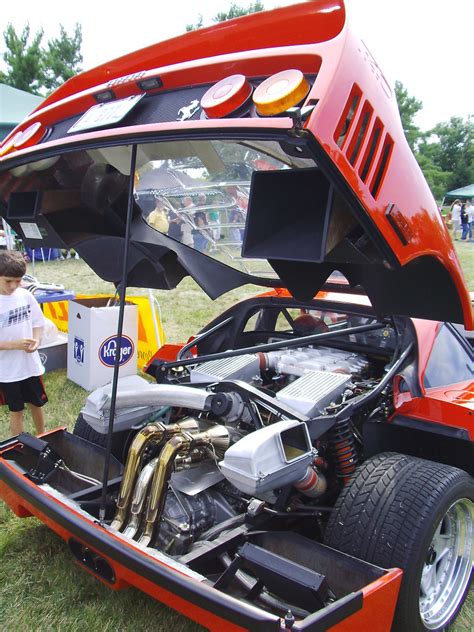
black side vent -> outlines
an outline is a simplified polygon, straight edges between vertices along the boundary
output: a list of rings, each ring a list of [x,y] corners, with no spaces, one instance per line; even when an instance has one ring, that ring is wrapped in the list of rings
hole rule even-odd
[[[364,184],[367,180],[369,172],[373,164],[375,156],[378,150],[383,131],[383,126],[381,120],[377,117],[374,123],[368,144],[359,168],[359,175]]]
[[[346,140],[362,97],[362,90],[355,84],[354,84],[345,106],[341,117],[335,130],[334,139],[338,146],[342,148]]]
[[[388,167],[394,144],[392,138],[387,134],[386,134],[380,156],[370,186],[371,195],[376,198],[380,189],[383,179],[387,171]]]

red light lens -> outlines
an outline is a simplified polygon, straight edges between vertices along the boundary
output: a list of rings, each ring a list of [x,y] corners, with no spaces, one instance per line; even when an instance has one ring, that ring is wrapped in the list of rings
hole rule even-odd
[[[236,74],[223,79],[207,90],[201,99],[201,106],[203,110],[209,118],[221,118],[227,116],[235,111],[246,103],[252,93],[252,87],[244,75]]]
[[[35,122],[28,127],[15,138],[14,144],[13,144],[16,149],[24,145],[33,140],[33,145],[37,142],[44,136],[45,130],[40,122]]]

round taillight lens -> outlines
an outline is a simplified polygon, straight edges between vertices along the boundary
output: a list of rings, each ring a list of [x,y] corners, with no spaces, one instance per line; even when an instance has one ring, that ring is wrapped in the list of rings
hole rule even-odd
[[[201,99],[201,106],[206,115],[210,118],[221,118],[229,115],[244,105],[252,94],[252,87],[244,75],[236,74],[225,78],[208,89]]]
[[[15,137],[14,145],[15,149],[21,147],[32,141],[31,145],[32,144],[36,143],[43,137],[46,130],[40,122],[35,122],[22,131],[18,137]]]
[[[262,116],[270,116],[280,114],[284,112],[289,108],[298,105],[305,97],[308,93],[309,89],[309,85],[301,71],[294,69],[290,69],[274,74],[261,83],[255,90],[253,98],[258,114]]]

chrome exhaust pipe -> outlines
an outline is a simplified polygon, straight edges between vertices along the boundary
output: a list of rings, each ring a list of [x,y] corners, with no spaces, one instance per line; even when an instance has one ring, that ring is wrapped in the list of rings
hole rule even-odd
[[[130,514],[130,519],[122,533],[128,537],[134,538],[138,530],[140,522],[140,518],[144,505],[148,488],[152,478],[153,474],[158,462],[158,457],[154,457],[141,471],[137,481],[131,503]]]
[[[193,435],[184,432],[180,435],[173,436],[164,446],[158,459],[158,463],[154,473],[147,505],[144,530],[138,542],[148,547],[153,539],[162,517],[167,494],[167,488],[178,454],[184,457],[196,448],[204,448],[217,458],[221,457],[217,455],[223,454],[229,445],[229,435],[225,426],[216,425],[203,432]]]
[[[111,528],[120,531],[123,527],[127,519],[132,494],[134,489],[145,448],[152,444],[159,445],[165,442],[172,436],[180,433],[184,430],[192,434],[199,431],[198,422],[194,419],[190,418],[175,424],[167,425],[157,422],[148,425],[139,432],[135,437],[128,452],[127,459],[117,502],[117,512],[111,524]]]

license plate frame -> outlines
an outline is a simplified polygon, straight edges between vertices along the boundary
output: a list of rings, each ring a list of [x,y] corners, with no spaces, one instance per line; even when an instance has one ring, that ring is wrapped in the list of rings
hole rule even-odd
[[[97,104],[88,109],[67,131],[68,134],[99,129],[113,125],[123,120],[132,110],[143,97],[143,93],[121,99]]]

